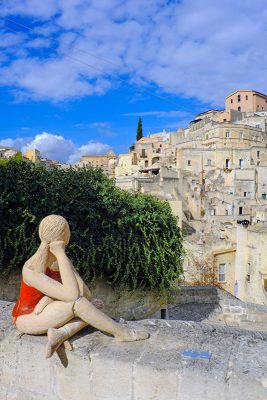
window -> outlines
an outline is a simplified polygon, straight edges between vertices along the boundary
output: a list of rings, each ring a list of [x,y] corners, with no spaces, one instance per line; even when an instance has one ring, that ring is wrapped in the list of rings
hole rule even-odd
[[[187,160],[187,165],[190,166],[191,166],[191,160]]]
[[[226,159],[226,169],[230,169],[230,159]]]
[[[241,94],[237,95],[237,101],[240,102],[241,100],[241,95],[239,95]]]
[[[247,265],[247,282],[250,282],[251,268],[251,266],[249,262]]]
[[[210,166],[211,166],[211,160],[209,158],[207,161],[207,165]]]
[[[260,156],[260,151],[258,149],[257,154],[257,158],[261,157]]]
[[[260,128],[260,124],[256,124],[255,126],[256,128]]]
[[[266,200],[266,193],[262,193],[262,199]]]
[[[209,140],[209,135],[207,133],[205,137],[207,141],[208,138]]]
[[[219,264],[219,282],[225,282],[226,280],[226,265],[224,264]]]
[[[231,105],[233,103],[233,99],[231,99]]]
[[[241,111],[241,108],[242,107],[238,106],[238,111],[242,112]]]
[[[243,132],[240,132],[240,140],[244,139],[243,138]]]
[[[228,209],[225,209],[225,215],[228,215]]]
[[[230,131],[226,131],[226,138],[230,138]]]
[[[142,149],[141,152],[141,157],[146,157],[146,153],[145,149]]]
[[[211,211],[211,215],[214,216],[216,215],[216,209],[212,209]]]
[[[248,100],[248,95],[246,95],[246,100]]]
[[[247,192],[244,192],[244,197],[247,197]]]
[[[243,207],[241,206],[239,206],[239,215],[243,215]]]
[[[241,159],[239,161],[239,167],[241,170],[244,166],[244,161],[245,160]]]

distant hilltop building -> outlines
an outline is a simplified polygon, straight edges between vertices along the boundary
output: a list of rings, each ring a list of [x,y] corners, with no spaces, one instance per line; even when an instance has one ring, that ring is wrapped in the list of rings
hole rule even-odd
[[[42,162],[41,161],[41,155],[39,150],[35,149],[29,149],[24,152],[24,157],[33,162],[34,163]]]
[[[241,89],[234,92],[230,94],[226,97],[226,111],[233,110],[243,112],[247,112],[251,113],[252,112],[267,111],[267,97],[266,95],[256,91],[250,90]]]
[[[0,159],[8,159],[15,156],[17,154],[21,154],[20,151],[15,148],[3,146],[0,146]]]
[[[99,168],[103,170],[106,175],[110,177],[114,176],[115,172],[115,165],[117,161],[117,157],[112,150],[110,150],[104,155],[85,155],[81,157],[80,162],[79,162],[74,165],[80,168],[85,167]]]
[[[44,165],[47,169],[54,167],[60,169],[65,169],[70,168],[70,165],[66,163],[62,163],[56,160],[52,160],[42,157],[40,152],[38,149],[32,148],[33,149],[29,149],[24,152],[24,157],[28,160],[36,164],[40,164]]]

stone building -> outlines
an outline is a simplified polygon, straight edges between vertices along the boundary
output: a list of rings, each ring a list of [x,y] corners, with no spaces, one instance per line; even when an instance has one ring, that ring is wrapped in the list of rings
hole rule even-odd
[[[145,173],[151,171],[155,176],[159,170],[159,165],[165,166],[175,164],[175,146],[172,141],[173,133],[164,131],[154,134],[150,134],[149,137],[144,137],[137,141],[135,145],[135,151],[137,163],[142,171]]]
[[[21,154],[20,151],[15,148],[3,146],[0,146],[0,159],[8,159],[15,156],[17,154]]]
[[[33,162],[34,163],[40,163],[41,161],[41,156],[40,151],[34,148],[33,149],[29,149],[24,152],[24,157]]]
[[[104,155],[85,155],[81,157],[80,162],[76,163],[75,166],[79,168],[86,167],[98,168],[102,169],[107,176],[111,177],[115,176],[115,168],[117,160],[117,157],[112,150],[110,150]]]
[[[237,296],[242,300],[263,304],[267,304],[267,226],[266,222],[258,222],[257,223],[246,227],[242,225],[238,225],[236,239],[237,237],[235,274],[235,280],[237,288]]]
[[[267,119],[266,96],[254,91],[239,90],[226,97],[226,110],[211,110],[197,115],[188,127],[172,132],[151,135],[138,141],[135,145],[134,153],[136,157],[135,172],[127,174],[127,166],[122,177],[119,170],[116,179],[118,186],[153,194],[162,199],[180,202],[182,207],[179,215],[184,233],[186,254],[184,262],[184,274],[185,282],[203,284],[211,283],[220,286],[243,299],[267,304],[264,290],[257,296],[257,289],[244,289],[241,283],[246,281],[246,271],[243,260],[250,257],[253,273],[258,279],[265,273],[256,266],[256,254],[250,246],[250,241],[262,240],[267,230]],[[242,239],[244,232],[249,232],[247,242]],[[261,254],[265,254],[262,245]],[[261,288],[265,285],[261,279]]]
[[[231,110],[231,109],[243,112],[250,112],[267,111],[267,96],[263,94],[256,91],[240,89],[230,94],[226,98],[226,111]]]
[[[124,176],[130,176],[135,174],[139,171],[139,167],[137,161],[137,154],[133,151],[125,154],[120,154],[118,157],[117,163],[115,169],[115,176],[121,177]]]

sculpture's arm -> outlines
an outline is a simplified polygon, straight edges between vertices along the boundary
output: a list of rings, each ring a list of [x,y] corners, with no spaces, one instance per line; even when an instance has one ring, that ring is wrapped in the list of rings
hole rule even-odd
[[[44,274],[36,271],[31,266],[25,265],[23,268],[23,276],[25,283],[30,286],[34,287],[47,296],[52,298],[68,302],[77,300],[80,295],[79,288],[74,268],[71,262],[65,253],[65,245],[63,241],[58,241],[50,243],[50,251],[56,256],[58,263],[62,281],[62,284],[53,279],[50,278]]]
[[[96,308],[101,309],[104,307],[104,304],[102,300],[96,298],[92,298],[92,294],[90,290],[86,284],[84,282],[76,270],[75,269],[75,273],[79,287],[80,291],[80,295],[83,296],[89,300]]]
[[[79,286],[80,294],[80,295],[85,297],[89,300],[91,301],[92,299],[92,295],[90,290],[84,282],[76,270],[74,268],[75,275]]]
[[[76,270],[75,269],[75,273],[79,287],[80,291],[80,295],[83,296],[93,303],[92,304],[96,307],[96,308],[101,309],[104,307],[104,304],[102,300],[94,298],[92,298],[92,294],[90,290],[86,284],[84,282]]]
[[[41,298],[41,299],[37,304],[34,309],[33,313],[37,315],[39,314],[43,311],[46,306],[54,301],[53,299],[47,296],[45,296]]]

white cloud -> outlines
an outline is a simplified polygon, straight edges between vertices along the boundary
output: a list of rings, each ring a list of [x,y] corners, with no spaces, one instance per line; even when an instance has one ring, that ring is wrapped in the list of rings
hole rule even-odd
[[[68,161],[71,165],[72,164],[76,162],[79,161],[80,157],[84,155],[97,155],[106,154],[110,147],[109,145],[105,144],[95,141],[89,141],[87,144],[83,145],[76,149],[74,153],[69,157]]]
[[[74,143],[70,140],[65,139],[63,136],[51,134],[52,133],[42,132],[41,134],[37,134],[30,143],[22,147],[23,152],[28,149],[34,148],[38,149],[41,153],[41,155],[47,158],[52,159],[57,159],[60,161],[67,160],[70,155],[76,150]]]
[[[184,117],[189,115],[189,113],[185,111],[171,110],[169,111],[153,111],[137,112],[122,114],[125,116],[134,116],[136,117],[141,116],[139,117],[146,116],[155,116],[161,118],[171,118]]]
[[[31,138],[20,138],[14,139],[8,138],[0,141],[0,145],[10,147],[14,147],[24,152],[28,149],[35,148],[41,152],[42,157],[72,164],[78,161],[82,155],[95,155],[104,154],[111,148],[109,145],[96,141],[90,141],[80,147],[74,144],[71,140],[67,139],[60,135],[50,134],[52,133],[43,132]]]
[[[32,0],[14,0],[0,5],[1,14],[16,19],[18,15],[28,17],[28,23],[34,28],[34,32],[29,31],[28,40],[23,33],[18,34],[17,43],[5,48],[3,55],[9,59],[0,70],[0,84],[10,86],[19,98],[47,99],[57,101],[103,93],[116,85],[128,75],[128,81],[137,86],[156,85],[161,91],[187,97],[195,97],[204,102],[212,102],[214,106],[221,105],[226,94],[239,87],[251,88],[267,93],[267,71],[265,67],[267,59],[267,34],[266,27],[267,17],[266,0],[224,0],[186,0],[182,1],[150,0],[48,0],[44,2]],[[37,48],[49,45],[46,39],[51,31],[54,39],[50,55],[42,53],[37,57]],[[5,37],[6,43],[14,41],[14,34],[5,33],[2,28],[1,36]],[[24,31],[20,28],[15,26],[15,30]]]
[[[19,149],[24,148],[22,147],[28,146],[26,145],[32,141],[32,138],[30,137],[26,137],[24,138],[18,138],[14,139],[8,138],[0,140],[0,144],[1,146],[12,147]]]

